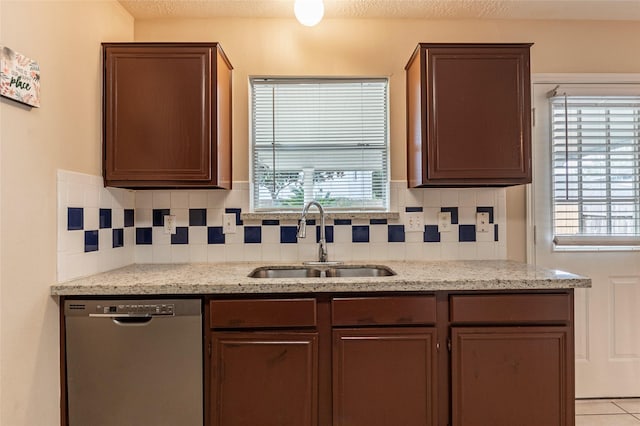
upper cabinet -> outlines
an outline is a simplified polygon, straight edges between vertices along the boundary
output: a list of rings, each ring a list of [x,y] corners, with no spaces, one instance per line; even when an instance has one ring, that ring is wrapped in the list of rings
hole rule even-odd
[[[531,183],[531,125],[529,44],[448,44],[420,43],[406,66],[407,96],[407,137],[408,187],[447,186],[504,186]]]
[[[103,169],[105,185],[132,188],[231,188],[231,81],[232,67],[218,43],[103,43],[104,82],[103,131]]]

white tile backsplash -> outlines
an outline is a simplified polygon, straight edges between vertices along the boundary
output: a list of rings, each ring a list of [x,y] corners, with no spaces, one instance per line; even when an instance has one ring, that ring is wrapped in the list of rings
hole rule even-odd
[[[176,226],[184,227],[185,226],[189,226],[189,209],[180,207],[181,208],[173,208],[173,206],[170,210],[172,216],[173,214],[176,218]]]
[[[168,191],[151,191],[152,199],[152,207],[156,209],[167,208],[171,207],[171,193]]]
[[[226,249],[225,245],[220,244],[216,244],[212,245],[207,245],[207,262],[222,262],[226,260],[226,255],[225,253]]]
[[[170,205],[172,209],[176,208],[177,209],[189,209],[189,192],[185,191],[171,191],[171,203]]]
[[[59,170],[58,176],[58,280],[63,281],[135,263],[250,261],[279,262],[295,262],[316,259],[318,248],[315,238],[316,226],[309,226],[307,238],[293,243],[280,243],[281,226],[296,226],[296,221],[280,221],[278,225],[267,225],[255,220],[238,225],[235,234],[225,234],[224,244],[209,244],[209,227],[222,227],[222,218],[226,208],[248,210],[250,192],[248,182],[234,182],[232,190],[143,190],[135,191],[113,188],[104,188],[100,177]],[[422,207],[423,225],[437,225],[437,216],[442,207],[458,207],[458,224],[452,224],[450,232],[439,234],[440,242],[424,242],[425,232],[404,232],[404,242],[390,242],[387,224],[370,224],[368,220],[354,219],[351,225],[336,225],[329,219],[326,224],[333,227],[333,242],[327,244],[331,260],[358,261],[467,259],[502,259],[506,257],[506,197],[504,188],[452,189],[425,188],[408,189],[405,181],[393,181],[390,185],[390,207],[401,214],[398,220],[387,220],[389,224],[405,224],[405,207]],[[494,224],[499,228],[496,242],[493,225],[488,233],[476,233],[474,242],[459,242],[459,225],[475,225],[476,207],[493,207]],[[177,226],[188,227],[188,244],[171,244],[171,235],[165,234],[162,227],[153,226],[153,209],[169,209],[171,214],[176,216]],[[67,213],[69,207],[82,208],[84,213],[84,226],[82,230],[67,230]],[[99,230],[99,251],[84,253],[84,230]],[[261,243],[244,244],[244,226],[261,226]],[[206,226],[189,226],[189,209],[206,209]],[[369,242],[352,242],[352,226],[369,226]],[[112,209],[112,228],[99,229],[99,208]],[[152,244],[136,244],[136,228],[151,228]],[[114,229],[124,229],[124,247],[112,248]],[[134,227],[125,227],[124,209],[134,209]]]
[[[172,254],[171,252],[172,246],[166,245],[152,244],[152,263],[171,263],[172,259]]]
[[[464,189],[458,190],[458,207],[464,208],[468,208],[470,207],[475,209],[476,206],[478,206],[477,201],[476,193],[475,189],[468,189]]]
[[[203,190],[196,191],[190,191],[188,194],[189,199],[188,202],[188,208],[207,208],[208,199],[207,192],[209,191]]]
[[[124,228],[124,209],[135,209],[135,200],[133,191],[115,188],[104,188],[101,177],[63,170],[57,170],[57,181],[58,202],[57,209],[58,222],[57,261],[57,278],[60,282],[125,266],[134,262],[135,250],[133,238],[133,228]],[[70,207],[83,209],[82,229],[68,230],[68,211]],[[98,251],[85,252],[85,231],[98,231]],[[99,229],[99,208],[112,209],[112,228]],[[113,248],[113,228],[124,229],[124,247]]]
[[[189,249],[189,261],[192,262],[202,263],[207,262],[208,257],[207,248],[207,244],[190,244],[188,245]]]
[[[207,227],[201,226],[195,227],[190,227],[189,232],[189,245],[207,245]],[[205,252],[205,258],[206,256],[206,250]]]
[[[139,209],[149,209],[153,208],[153,191],[139,191],[135,193],[135,206],[136,210]]]
[[[166,234],[163,227],[153,227],[152,230],[153,246],[167,246],[171,244],[171,234]]]

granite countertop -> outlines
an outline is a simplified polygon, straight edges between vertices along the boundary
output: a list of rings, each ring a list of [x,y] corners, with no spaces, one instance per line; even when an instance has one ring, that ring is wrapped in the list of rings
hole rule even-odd
[[[357,278],[345,277],[331,278],[327,277],[309,278],[251,278],[247,275],[255,268],[268,265],[286,266],[287,264],[256,262],[230,263],[154,264],[138,264],[91,276],[53,285],[50,290],[53,296],[148,295],[210,294],[235,294],[353,292],[464,290],[541,290],[591,287],[591,279],[562,271],[542,268],[518,262],[499,260],[478,260],[474,261],[378,262],[370,262],[369,265],[386,265],[396,272],[394,276]]]

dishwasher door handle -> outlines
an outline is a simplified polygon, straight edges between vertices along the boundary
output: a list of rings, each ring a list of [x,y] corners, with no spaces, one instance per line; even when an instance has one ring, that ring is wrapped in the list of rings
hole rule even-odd
[[[138,317],[132,316],[134,317],[115,317],[111,319],[116,325],[125,327],[132,326],[145,326],[150,324],[153,318],[152,316],[136,316]]]
[[[144,326],[149,324],[152,320],[154,316],[147,314],[90,314],[89,317],[94,318],[108,318],[112,320],[115,325],[122,326]]]

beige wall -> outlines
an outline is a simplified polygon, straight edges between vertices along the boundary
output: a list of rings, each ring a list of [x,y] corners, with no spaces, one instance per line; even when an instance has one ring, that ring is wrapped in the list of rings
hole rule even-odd
[[[50,284],[55,281],[56,249],[56,169],[61,168],[100,175],[100,41],[133,40],[133,20],[114,1],[48,1],[0,0],[0,42],[40,61],[42,80],[42,108],[30,110],[0,98],[0,396],[0,424],[6,426],[58,425],[59,380],[58,375],[58,319],[56,303],[48,296]],[[361,21],[327,20],[314,29],[304,28],[291,19],[271,20],[221,20],[136,21],[135,40],[214,40],[222,43],[236,69],[234,88],[234,180],[248,179],[248,134],[247,75],[385,75],[391,77],[391,112],[392,178],[404,180],[404,66],[417,41],[535,41],[532,53],[533,72],[640,72],[640,30],[636,23],[614,23],[434,21]],[[509,189],[510,257],[522,257],[519,232],[523,242],[524,200],[522,188]]]
[[[100,175],[101,94],[100,42],[107,40],[133,40],[133,19],[116,1],[70,1],[66,2],[1,0],[0,44],[10,47],[38,61],[41,69],[41,109],[29,109],[5,99],[0,99],[0,226],[1,244],[0,279],[1,288],[0,309],[0,386],[2,398],[0,408],[0,424],[8,426],[59,425],[59,333],[57,305],[49,295],[49,286],[56,281],[56,169],[60,168]]]
[[[326,20],[313,28],[303,27],[293,19],[203,19],[199,20],[158,20],[136,21],[134,38],[138,41],[220,41],[234,67],[234,180],[248,180],[248,75],[356,75],[390,76],[391,174],[393,180],[406,180],[405,135],[405,91],[404,67],[418,42],[534,42],[531,55],[533,73],[575,73],[640,72],[640,28],[637,22],[504,21],[428,20]],[[514,187],[507,191],[508,243],[508,257],[525,261],[525,187]]]

